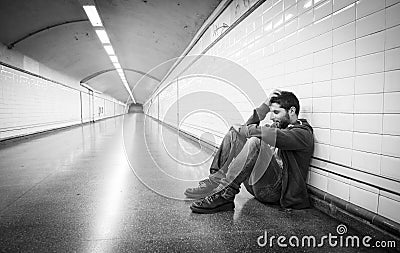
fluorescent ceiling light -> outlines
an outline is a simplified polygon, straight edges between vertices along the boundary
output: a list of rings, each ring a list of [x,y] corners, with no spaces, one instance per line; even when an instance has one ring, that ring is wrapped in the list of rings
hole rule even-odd
[[[101,29],[96,29],[96,32],[100,40],[103,44],[110,44],[110,41],[107,34],[105,30]]]
[[[99,15],[95,6],[91,5],[85,5],[83,7],[93,27],[94,26],[102,26],[102,23]]]
[[[115,53],[112,46],[110,45],[104,45],[104,47],[108,55],[115,55]]]
[[[114,67],[117,69],[122,69],[120,64],[117,62],[113,62]]]
[[[117,63],[118,61],[118,60],[117,56],[113,55],[111,55],[110,58],[113,63]]]

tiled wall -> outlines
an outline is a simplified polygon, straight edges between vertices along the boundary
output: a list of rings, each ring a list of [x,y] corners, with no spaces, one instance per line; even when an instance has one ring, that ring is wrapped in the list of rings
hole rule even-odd
[[[215,45],[208,46],[222,34],[215,32],[219,25],[211,26],[190,53],[202,53],[224,57],[243,66],[256,78],[267,94],[274,87],[294,91],[301,101],[301,117],[308,119],[314,127],[316,140],[315,151],[309,175],[309,184],[345,200],[400,223],[400,150],[400,55],[400,2],[395,0],[299,0],[267,0],[235,27],[221,37]],[[163,120],[163,111],[175,102],[177,96],[164,94],[161,88],[160,93],[151,99],[158,102],[145,104],[145,112]],[[234,6],[244,1],[233,1],[230,7],[216,20],[214,24],[226,24],[230,27],[237,18]],[[168,78],[167,83],[186,74],[178,72],[185,66],[179,66]],[[219,126],[221,133],[228,129]],[[201,120],[197,119],[197,127],[201,126]],[[244,108],[242,112],[250,111],[252,108]],[[250,0],[249,7],[256,2]],[[240,99],[235,96],[228,99]],[[177,117],[171,121],[180,121]],[[204,127],[203,132],[210,131]],[[207,121],[205,115],[203,121]]]
[[[98,109],[101,105],[102,109],[101,114],[94,115],[94,120],[121,114],[125,112],[125,105],[106,96],[94,94],[95,102],[94,107],[90,95],[86,92],[37,77],[6,66],[0,65],[0,140],[47,130],[81,123],[90,121],[93,117],[92,108]]]

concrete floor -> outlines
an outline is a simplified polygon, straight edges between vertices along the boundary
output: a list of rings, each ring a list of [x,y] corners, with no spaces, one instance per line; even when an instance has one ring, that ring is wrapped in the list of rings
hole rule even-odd
[[[79,127],[75,127],[22,140],[0,144],[0,252],[132,252],[141,251],[158,252],[175,251],[184,252],[217,252],[284,251],[297,252],[301,251],[350,252],[369,251],[365,248],[332,247],[326,242],[323,248],[303,247],[280,248],[275,240],[273,248],[258,246],[257,239],[267,231],[268,236],[296,236],[300,238],[305,235],[320,237],[330,234],[337,235],[336,228],[341,223],[314,209],[286,212],[275,206],[266,206],[257,201],[243,189],[235,199],[236,211],[207,215],[192,214],[189,208],[191,201],[184,199],[183,190],[189,186],[194,186],[207,175],[211,153],[200,146],[177,136],[175,132],[140,114],[130,114],[123,117],[118,117]],[[354,229],[348,228],[347,235],[358,235]]]

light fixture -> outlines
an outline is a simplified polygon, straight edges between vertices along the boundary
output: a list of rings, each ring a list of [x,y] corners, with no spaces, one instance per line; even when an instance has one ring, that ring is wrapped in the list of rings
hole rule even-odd
[[[93,27],[95,27],[95,31],[100,40],[103,45],[105,50],[109,56],[111,61],[119,75],[124,86],[128,92],[133,102],[136,103],[135,99],[130,89],[125,75],[119,62],[106,31],[105,30],[101,21],[101,19],[94,4],[94,1],[90,0],[80,0],[85,12],[89,19]],[[89,1],[89,5],[88,2],[86,2]]]
[[[114,67],[117,69],[122,69],[120,64],[118,63],[120,62],[113,62]]]
[[[91,5],[84,5],[83,7],[85,12],[89,19],[92,25],[92,26],[96,27],[97,26],[103,26],[99,15],[95,6]]]
[[[97,29],[95,30],[99,38],[103,45],[104,44],[110,44],[110,41],[106,32],[104,29]]]
[[[115,55],[115,53],[112,46],[110,45],[104,45],[104,49],[105,49],[108,55]]]
[[[118,59],[117,56],[113,55],[111,55],[109,56],[112,62],[114,63],[118,63]]]

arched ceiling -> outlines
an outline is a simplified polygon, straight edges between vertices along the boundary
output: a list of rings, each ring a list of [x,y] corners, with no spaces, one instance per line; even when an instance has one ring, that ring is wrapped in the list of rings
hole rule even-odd
[[[37,0],[33,1],[19,0],[0,0],[0,42],[5,45],[24,54],[53,69],[79,80],[85,80],[88,85],[121,101],[125,102],[129,96],[111,62],[78,0]],[[159,65],[173,58],[181,55],[203,23],[217,6],[221,0],[96,0],[95,3],[111,42],[131,88],[135,87],[133,91],[133,95],[138,103],[144,103],[172,65],[173,61],[154,69]],[[151,71],[151,76],[142,75]]]

